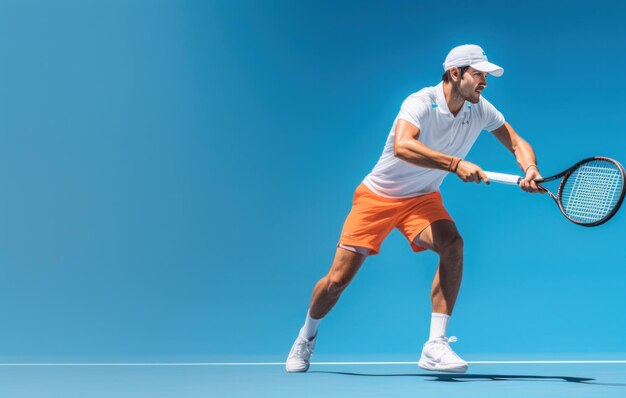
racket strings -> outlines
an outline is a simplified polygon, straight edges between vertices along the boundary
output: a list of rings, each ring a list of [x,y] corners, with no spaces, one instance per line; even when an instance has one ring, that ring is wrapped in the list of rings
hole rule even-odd
[[[619,168],[611,162],[600,160],[595,160],[582,165],[573,172],[565,182],[561,190],[561,202],[567,216],[578,222],[591,223],[598,221],[610,214],[618,203],[624,185],[623,176]]]

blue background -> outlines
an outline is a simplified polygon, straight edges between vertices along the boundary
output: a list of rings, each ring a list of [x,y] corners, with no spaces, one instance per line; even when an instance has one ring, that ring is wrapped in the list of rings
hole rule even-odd
[[[420,2],[333,2],[137,1],[7,1],[0,3],[0,179],[4,191],[0,198],[0,361],[138,360],[283,360],[305,317],[313,285],[329,268],[354,189],[376,163],[401,102],[411,93],[439,82],[446,53],[457,44],[477,43],[506,71],[501,79],[490,78],[485,95],[534,148],[545,176],[559,171],[585,156],[604,155],[626,161],[626,82],[622,77],[626,56],[624,10],[610,2]],[[448,331],[460,337],[456,347],[468,360],[500,355],[504,358],[608,357],[626,353],[625,212],[599,228],[585,229],[565,221],[547,196],[530,196],[511,187],[466,184],[451,176],[441,186],[445,202],[466,242],[464,285]],[[368,260],[335,309],[321,324],[316,359],[415,358],[428,334],[430,314],[429,290],[437,259],[432,253],[413,254],[404,238],[395,230],[383,244],[381,254]],[[483,133],[467,158],[488,170],[517,173],[515,159],[488,133]]]

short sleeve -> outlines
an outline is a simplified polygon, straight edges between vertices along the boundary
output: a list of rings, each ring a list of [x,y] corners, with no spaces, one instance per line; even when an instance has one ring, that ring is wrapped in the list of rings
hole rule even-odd
[[[505,119],[501,112],[498,111],[490,102],[483,98],[481,102],[483,106],[483,129],[491,132],[497,129],[503,125],[505,121]]]
[[[420,129],[422,124],[425,121],[427,116],[428,116],[429,108],[425,102],[421,99],[414,95],[411,95],[403,102],[399,113],[396,119],[402,119],[408,121]]]

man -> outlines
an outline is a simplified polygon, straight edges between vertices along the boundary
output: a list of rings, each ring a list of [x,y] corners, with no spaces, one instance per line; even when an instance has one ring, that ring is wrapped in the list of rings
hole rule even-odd
[[[463,160],[482,130],[491,131],[505,147],[513,153],[525,176],[520,185],[524,191],[535,193],[539,190],[534,180],[541,178],[532,147],[518,135],[497,109],[480,95],[487,85],[487,73],[499,78],[505,70],[489,61],[480,46],[464,45],[452,49],[445,60],[442,81],[435,87],[425,88],[411,95],[404,101],[391,129],[382,155],[374,168],[356,190],[351,211],[346,219],[330,271],[315,286],[305,322],[288,356],[285,369],[290,372],[306,372],[309,367],[309,360],[315,346],[318,323],[332,308],[368,256],[378,254],[381,243],[393,228],[398,228],[408,240],[414,252],[430,249],[439,255],[439,265],[433,281],[431,294],[432,306],[430,337],[424,345],[418,365],[423,369],[464,373],[468,366],[451,348],[449,343],[457,340],[453,337],[446,337],[447,324],[452,313],[461,283],[463,263],[463,241],[452,219],[443,206],[439,188],[445,176],[454,172],[463,182],[490,183],[480,166]]]

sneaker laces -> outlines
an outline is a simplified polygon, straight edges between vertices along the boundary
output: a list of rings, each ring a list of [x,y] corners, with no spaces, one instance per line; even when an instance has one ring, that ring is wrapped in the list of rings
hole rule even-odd
[[[447,337],[443,336],[436,339],[428,341],[426,344],[430,345],[430,349],[440,352],[444,355],[450,353],[450,352],[454,353],[454,352],[448,343],[456,342],[459,340],[455,336]]]
[[[297,343],[299,344],[296,344],[294,353],[298,356],[300,357],[305,356],[309,356],[313,354],[312,343],[312,341],[308,341],[304,339],[300,339],[302,340]]]
[[[446,357],[449,361],[451,359],[454,360],[462,360],[452,349],[448,343],[453,343],[458,341],[455,335],[450,337],[443,337],[435,341],[436,342],[435,346],[438,350],[442,351],[442,358]]]

